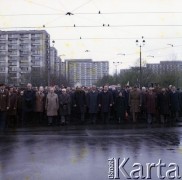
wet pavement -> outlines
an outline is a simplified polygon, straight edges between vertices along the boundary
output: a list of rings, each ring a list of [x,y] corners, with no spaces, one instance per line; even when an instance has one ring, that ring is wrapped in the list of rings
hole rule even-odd
[[[162,172],[164,176],[169,168],[168,165],[171,163],[176,163],[179,167],[179,172],[182,176],[182,128],[180,125],[175,127],[155,127],[151,128],[139,127],[134,126],[129,128],[119,128],[115,126],[108,127],[100,126],[85,126],[53,128],[39,128],[12,130],[0,135],[0,180],[72,180],[104,180],[108,179],[109,171],[109,163],[108,159],[119,158],[121,163],[125,157],[125,159],[129,158],[125,168],[128,173],[135,168],[131,167],[135,163],[139,163],[144,166],[144,175],[146,175],[146,163],[158,163],[160,158],[166,165]],[[156,167],[152,171],[151,179],[158,180]],[[119,179],[128,179],[120,171],[119,173]]]

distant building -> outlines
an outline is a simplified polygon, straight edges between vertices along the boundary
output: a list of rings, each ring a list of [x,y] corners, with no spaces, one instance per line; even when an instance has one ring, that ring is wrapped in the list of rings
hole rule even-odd
[[[60,70],[61,68],[60,72],[62,76],[66,77],[66,63],[61,60],[61,66]]]
[[[56,77],[59,78],[61,69],[60,68],[61,64],[61,60],[60,57],[58,57],[57,49],[55,47],[51,47],[50,50],[50,73],[51,75]]]
[[[65,60],[65,63],[66,77],[69,83],[73,86],[76,84],[80,83],[83,86],[90,86],[94,84],[100,79],[104,76],[108,75],[109,73],[109,65],[108,61],[92,61],[92,59],[71,59],[69,60]]]
[[[33,82],[35,86],[41,83],[46,85],[48,80],[48,74],[50,62],[50,35],[46,31],[42,30],[31,30],[27,31],[23,30],[24,31],[0,31],[0,81],[9,84],[19,85],[23,85],[29,82]]]
[[[154,63],[146,64],[147,69],[151,70],[153,73],[162,74],[160,73],[171,72],[179,72],[181,71],[182,73],[182,61],[160,61],[160,63]]]

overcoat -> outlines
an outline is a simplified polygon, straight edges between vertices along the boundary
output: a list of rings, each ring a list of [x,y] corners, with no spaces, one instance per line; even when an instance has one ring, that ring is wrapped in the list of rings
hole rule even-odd
[[[117,98],[116,96],[115,103],[115,107],[116,115],[119,116],[125,115],[126,111],[127,106],[126,108],[126,102],[124,97],[122,96],[123,97],[119,96]]]
[[[9,103],[9,95],[7,90],[1,90],[0,93],[0,111],[7,111],[7,106],[8,108],[10,104]]]
[[[59,114],[65,116],[65,115],[69,115],[71,99],[69,94],[60,94],[59,97]]]
[[[136,112],[134,113],[140,112],[141,98],[141,96],[140,91],[136,90],[132,90],[129,95],[129,99],[130,111],[132,112]]]
[[[110,112],[110,104],[113,104],[113,98],[112,93],[108,91],[106,92],[104,92],[104,91],[100,93],[99,96],[99,103],[101,106],[101,112],[106,113]]]
[[[99,93],[96,91],[94,92],[92,91],[88,93],[87,96],[87,100],[88,112],[91,113],[97,113],[98,111],[98,97]]]
[[[170,106],[172,112],[178,112],[180,109],[180,97],[178,92],[171,92],[170,95],[170,104],[171,108]]]
[[[10,107],[9,105],[8,115],[13,116],[15,116],[17,113],[17,109],[18,95],[16,93],[12,93],[9,95]]]
[[[56,116],[58,115],[59,103],[58,99],[58,95],[54,93],[48,93],[47,97],[46,98],[45,108],[47,112],[47,116]]]
[[[86,104],[86,96],[84,91],[82,90],[76,90],[73,95],[73,105],[76,105],[75,109],[76,107],[76,113],[84,113],[85,112]]]
[[[25,90],[23,96],[23,108],[24,112],[30,112],[34,111],[35,105],[35,91],[31,90]]]
[[[156,94],[154,93],[149,94],[151,93],[147,93],[146,98],[147,109],[147,113],[154,114],[156,113],[156,109],[157,101]]]
[[[45,102],[45,94],[44,93],[36,92],[35,108],[35,112],[44,112]]]
[[[164,115],[168,115],[170,111],[170,106],[169,108],[170,102],[170,100],[169,93],[165,92],[167,93],[162,93],[158,94],[157,101],[158,106],[160,114]]]

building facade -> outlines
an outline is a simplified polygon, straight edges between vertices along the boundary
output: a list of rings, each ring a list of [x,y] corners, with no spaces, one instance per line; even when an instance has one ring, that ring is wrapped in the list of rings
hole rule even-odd
[[[146,64],[146,67],[149,71],[150,69],[153,73],[162,74],[160,73],[173,72],[182,72],[182,61],[160,61],[160,63],[154,63]]]
[[[50,35],[46,31],[42,30],[31,30],[27,31],[0,31],[0,81],[7,84],[18,85],[24,85],[29,82],[32,82],[34,85],[47,84],[48,80],[48,76],[50,68]]]
[[[109,65],[108,61],[93,61],[90,59],[71,59],[69,60],[65,60],[65,63],[66,77],[71,86],[75,86],[76,84],[80,84],[83,86],[91,86],[104,76],[108,75],[109,73]]]
[[[50,73],[51,75],[56,77],[59,78],[61,69],[60,67],[61,65],[61,60],[59,56],[58,58],[58,53],[56,48],[55,47],[51,47],[50,50]]]

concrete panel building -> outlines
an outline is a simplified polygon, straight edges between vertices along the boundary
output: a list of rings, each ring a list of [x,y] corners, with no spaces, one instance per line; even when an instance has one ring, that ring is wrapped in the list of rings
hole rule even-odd
[[[0,82],[16,85],[24,85],[28,82],[31,82],[36,85],[40,84],[47,84],[48,80],[48,74],[50,63],[50,35],[46,31],[42,30],[32,30],[26,31],[0,31]]]
[[[69,83],[73,86],[76,84],[80,84],[83,86],[90,86],[94,84],[100,79],[104,76],[108,75],[109,73],[109,62],[107,61],[92,61],[92,59],[71,59],[69,60],[65,60],[65,63],[66,77]]]

